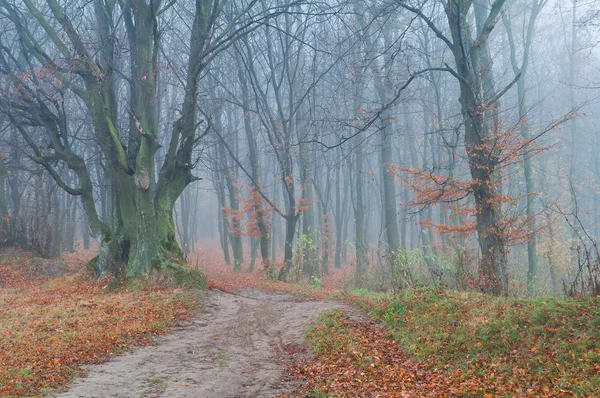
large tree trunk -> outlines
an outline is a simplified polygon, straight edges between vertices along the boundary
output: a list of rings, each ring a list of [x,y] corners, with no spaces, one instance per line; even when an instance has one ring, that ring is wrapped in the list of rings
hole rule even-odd
[[[193,150],[201,137],[198,133],[197,108],[200,75],[207,64],[249,25],[240,21],[242,14],[232,17],[235,22],[220,26],[219,16],[225,3],[217,0],[196,0],[189,45],[189,52],[183,84],[183,98],[178,119],[173,123],[160,170],[156,166],[156,154],[160,145],[157,96],[158,61],[160,33],[158,17],[173,5],[158,1],[93,1],[84,24],[71,20],[70,11],[57,0],[49,0],[41,3],[28,1],[18,9],[3,1],[3,20],[11,21],[12,27],[23,40],[15,40],[18,57],[25,56],[26,62],[14,62],[21,70],[50,65],[69,65],[69,74],[58,70],[54,75],[55,81],[63,84],[52,88],[54,97],[56,89],[70,92],[68,104],[74,96],[86,106],[90,117],[94,142],[99,148],[101,164],[108,188],[102,219],[97,212],[93,187],[85,156],[78,155],[72,148],[72,131],[68,126],[65,109],[57,109],[58,101],[45,101],[50,97],[44,88],[26,83],[19,99],[24,116],[5,113],[35,155],[32,160],[45,167],[59,186],[70,194],[80,197],[92,235],[101,242],[96,268],[99,277],[111,273],[130,276],[145,275],[153,268],[178,267],[177,262],[183,259],[181,250],[176,240],[173,212],[175,202],[189,184],[197,179],[191,174],[194,165]],[[47,136],[42,149],[24,126],[23,119],[43,128]],[[62,179],[55,166],[57,161],[67,166],[77,177],[78,187],[72,187]],[[122,125],[119,110],[129,111],[129,128]],[[121,36],[118,29],[124,29],[127,43],[114,39]],[[27,24],[22,24],[24,8],[28,9]],[[130,68],[129,76],[123,77],[123,65]],[[32,93],[40,99],[31,102]],[[249,7],[239,12],[248,15]]]
[[[488,39],[505,0],[496,0],[488,13],[488,7],[478,2],[473,3],[477,29],[477,39],[473,40],[468,18],[469,7],[466,1],[454,2],[445,9],[453,41],[451,48],[454,56],[458,74],[462,77],[460,81],[460,99],[462,115],[465,126],[465,141],[468,161],[472,179],[476,211],[476,228],[481,254],[481,262],[479,267],[480,285],[483,292],[495,295],[507,295],[506,253],[505,242],[500,226],[501,216],[497,198],[498,182],[495,174],[498,163],[498,157],[494,147],[493,123],[497,127],[498,105],[490,100],[494,97],[492,65],[489,54]],[[464,52],[464,46],[468,47],[468,58]]]
[[[82,200],[93,234],[101,236],[100,250],[96,266],[98,275],[110,273],[132,276],[148,274],[152,268],[178,267],[177,262],[183,260],[183,253],[177,242],[173,214],[174,204],[187,185],[197,179],[191,174],[193,139],[196,128],[196,106],[198,94],[198,76],[203,67],[202,60],[204,43],[208,34],[208,27],[205,15],[211,5],[197,1],[190,43],[191,47],[181,117],[174,123],[169,146],[158,179],[155,173],[154,160],[158,148],[157,89],[155,76],[159,45],[159,38],[155,4],[139,3],[134,11],[127,4],[123,10],[131,54],[131,101],[129,141],[126,148],[120,141],[113,121],[117,120],[113,71],[114,41],[111,37],[112,15],[105,9],[97,6],[96,13],[103,42],[107,43],[101,52],[102,64],[108,66],[100,94],[94,88],[96,80],[91,78],[85,83],[90,96],[89,104],[96,135],[107,158],[107,174],[112,188],[111,193],[114,208],[109,225],[99,222],[90,194],[83,195]]]

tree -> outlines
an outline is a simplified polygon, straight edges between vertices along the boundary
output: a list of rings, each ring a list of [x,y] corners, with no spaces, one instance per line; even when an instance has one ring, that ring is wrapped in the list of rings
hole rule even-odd
[[[259,156],[257,144],[257,136],[253,128],[252,119],[253,113],[250,111],[251,107],[250,103],[251,99],[248,81],[240,55],[236,53],[237,74],[241,90],[241,95],[242,105],[244,109],[244,130],[247,140],[253,188],[252,193],[256,194],[258,189],[260,189],[260,177]],[[265,218],[262,201],[257,199],[253,201],[254,205],[254,215],[256,218],[256,227],[258,228],[260,243],[260,249],[263,267],[268,270],[271,264],[269,253],[270,240],[268,227]]]
[[[418,15],[451,51],[455,62],[455,70],[450,70],[459,82],[461,111],[465,132],[465,142],[472,183],[471,189],[475,200],[476,229],[482,258],[479,267],[482,291],[495,295],[503,295],[507,294],[506,245],[500,227],[500,214],[497,199],[499,186],[496,174],[500,156],[496,143],[502,134],[498,129],[498,101],[508,88],[499,91],[495,89],[489,46],[489,39],[506,0],[495,0],[490,7],[479,0],[459,0],[445,2],[445,12],[450,34],[450,38],[420,9],[412,6],[403,1],[398,1],[402,7]],[[470,16],[471,9],[476,20],[473,28]]]
[[[49,0],[38,4],[28,0],[18,6],[7,0],[0,0],[1,24],[7,27],[0,38],[0,75],[6,91],[0,102],[0,110],[18,130],[33,152],[33,160],[42,165],[62,189],[80,198],[93,236],[101,241],[95,271],[100,275],[124,273],[129,276],[149,273],[152,268],[164,268],[182,259],[182,252],[176,240],[173,213],[175,202],[186,186],[198,179],[192,172],[194,165],[194,149],[202,138],[196,109],[198,100],[200,76],[212,59],[236,40],[256,28],[258,23],[282,12],[286,7],[265,8],[262,12],[254,12],[256,0],[239,3],[228,23],[223,23],[222,12],[230,3],[222,0],[195,0],[188,36],[189,54],[180,77],[182,97],[180,113],[168,134],[168,143],[161,166],[155,168],[155,158],[160,145],[160,121],[157,114],[157,83],[162,65],[159,61],[163,19],[173,11],[174,2],[97,0],[67,9],[56,0]],[[73,133],[67,117],[69,103],[82,103],[91,120],[93,137],[101,153],[109,182],[112,207],[108,220],[101,219],[96,209],[90,168],[82,154],[77,152],[72,145]],[[57,172],[57,163],[64,164],[76,178],[78,185],[68,183]],[[44,143],[40,144],[32,135],[43,131]],[[76,17],[83,23],[74,24]]]
[[[527,143],[531,138],[529,127],[525,94],[526,77],[536,21],[541,10],[548,1],[534,0],[532,4],[530,13],[526,24],[525,35],[523,39],[522,59],[520,65],[517,59],[517,53],[516,46],[511,24],[511,19],[508,13],[503,14],[503,22],[507,33],[510,49],[510,61],[513,72],[516,77],[520,77],[517,82],[518,99],[518,109],[522,138]],[[529,235],[527,239],[528,267],[527,277],[528,281],[528,288],[531,295],[533,291],[536,276],[538,271],[538,261],[537,252],[534,199],[535,189],[534,171],[529,154],[525,152],[523,158],[523,165],[527,195],[526,215],[530,220],[529,231]]]

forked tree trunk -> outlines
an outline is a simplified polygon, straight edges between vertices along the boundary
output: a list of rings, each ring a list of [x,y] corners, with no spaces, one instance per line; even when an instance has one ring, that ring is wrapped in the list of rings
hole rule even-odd
[[[93,1],[86,19],[90,22],[84,27],[70,18],[70,11],[57,0],[49,0],[41,3],[27,0],[19,10],[3,1],[3,17],[11,21],[17,35],[28,42],[27,46],[18,40],[21,51],[45,65],[57,65],[46,54],[57,55],[58,65],[71,65],[67,78],[59,71],[53,77],[85,105],[90,116],[94,141],[101,151],[101,167],[106,175],[107,190],[103,217],[98,216],[90,172],[86,163],[87,158],[72,151],[70,133],[65,115],[50,109],[44,100],[34,101],[21,97],[28,104],[22,111],[47,132],[49,147],[41,149],[23,126],[12,114],[7,116],[35,155],[34,160],[46,168],[59,186],[70,194],[80,197],[92,235],[100,241],[100,249],[95,268],[100,277],[109,273],[131,276],[147,275],[151,269],[173,266],[182,259],[182,252],[176,240],[173,216],[175,202],[189,184],[196,180],[192,173],[194,147],[201,138],[198,134],[197,108],[200,76],[207,64],[255,21],[244,23],[240,20],[256,2],[250,3],[229,25],[221,26],[219,15],[227,2],[215,0],[195,0],[186,69],[183,85],[183,99],[178,119],[171,125],[160,171],[156,166],[156,154],[159,147],[157,88],[160,42],[159,15],[173,5],[155,1]],[[78,187],[74,188],[62,179],[54,166],[56,160],[62,161],[77,177]],[[129,113],[129,131],[119,123],[119,109],[126,109]],[[43,89],[30,85],[23,92],[43,96]],[[123,44],[117,29],[123,29],[127,42],[126,51],[122,52]],[[131,69],[128,77],[123,79],[120,72],[125,64]],[[119,103],[121,87],[127,91],[127,100]],[[22,10],[28,9],[27,24],[22,23]],[[45,53],[46,43],[50,43],[51,52]],[[38,3],[44,6],[43,10],[38,9]],[[128,58],[120,61],[120,55]]]
[[[496,0],[488,13],[488,7],[478,2],[473,3],[477,27],[476,33],[477,39],[473,40],[468,18],[468,1],[460,1],[452,4],[446,10],[453,41],[451,48],[454,56],[458,74],[462,77],[460,84],[460,101],[462,108],[462,115],[465,126],[465,141],[468,161],[472,179],[476,211],[476,228],[481,254],[481,262],[479,268],[481,290],[492,295],[507,295],[507,266],[505,242],[500,226],[501,215],[497,199],[498,182],[495,174],[498,163],[497,155],[494,151],[495,133],[492,124],[497,122],[498,111],[497,104],[491,101],[494,94],[491,61],[489,54],[488,39],[505,0]],[[463,50],[464,46],[468,46],[470,56],[466,58]]]
[[[202,60],[204,46],[210,27],[206,16],[212,5],[198,0],[190,40],[191,48],[181,116],[173,125],[171,140],[158,176],[155,175],[155,155],[158,148],[157,89],[155,76],[159,44],[155,4],[140,3],[134,11],[126,4],[122,10],[131,52],[131,100],[129,141],[126,148],[120,141],[113,122],[116,118],[116,96],[113,82],[114,44],[106,44],[101,51],[102,64],[107,67],[100,91],[95,88],[96,80],[91,77],[84,82],[90,98],[88,102],[96,135],[107,160],[107,172],[111,187],[111,200],[114,208],[107,224],[101,222],[97,216],[90,188],[83,189],[82,202],[93,233],[100,238],[100,248],[95,269],[100,276],[110,273],[132,276],[149,274],[152,268],[178,267],[177,262],[183,261],[183,254],[176,239],[173,211],[176,201],[187,185],[196,180],[191,171],[196,119],[199,74],[203,67]],[[104,43],[114,43],[111,37],[112,12],[98,5],[96,11],[100,34]],[[82,159],[78,175],[81,185],[92,184]]]

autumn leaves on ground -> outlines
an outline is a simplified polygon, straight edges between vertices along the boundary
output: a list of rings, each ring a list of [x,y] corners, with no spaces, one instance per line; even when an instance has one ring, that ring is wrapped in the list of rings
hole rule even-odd
[[[58,266],[62,261],[43,260],[16,249],[3,249],[0,256],[0,396],[27,396],[42,395],[65,387],[74,376],[82,374],[80,365],[103,362],[132,344],[150,344],[149,337],[153,334],[165,333],[169,327],[190,316],[197,303],[193,290],[171,287],[161,281],[156,283],[133,286],[116,286],[109,280],[94,281],[85,272],[84,265],[91,257],[84,254],[69,255],[63,259],[67,267]],[[60,268],[62,275],[55,273]]]
[[[270,291],[285,291],[308,298],[346,301],[370,315],[372,321],[352,322],[342,310],[324,314],[306,335],[312,349],[299,356],[297,347],[289,347],[296,358],[287,362],[286,379],[301,381],[295,391],[282,392],[282,396],[326,397],[330,396],[391,397],[556,397],[567,396],[600,397],[600,299],[563,300],[547,299],[526,300],[493,298],[474,293],[445,292],[428,289],[410,289],[395,295],[352,289],[349,285],[351,270],[335,270],[330,277],[305,283],[284,283],[264,280],[260,271],[235,273],[219,259],[217,252],[201,251],[189,258],[189,263],[208,276],[208,286],[231,292],[247,287]],[[74,376],[82,374],[82,365],[104,361],[135,344],[151,344],[150,336],[167,332],[169,328],[192,316],[198,302],[200,279],[184,286],[170,275],[155,275],[146,281],[117,282],[109,280],[95,281],[88,276],[84,267],[91,253],[70,254],[57,261],[43,260],[17,249],[5,248],[0,255],[0,396],[40,396],[66,388]]]

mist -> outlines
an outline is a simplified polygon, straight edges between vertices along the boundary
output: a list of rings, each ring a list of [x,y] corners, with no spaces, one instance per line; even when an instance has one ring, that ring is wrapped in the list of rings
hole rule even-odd
[[[95,274],[135,276],[191,259],[206,250],[237,272],[260,272],[266,279],[318,281],[343,270],[350,285],[378,290],[400,290],[410,286],[430,286],[516,297],[600,295],[600,253],[596,244],[600,233],[600,16],[595,1],[390,1],[232,1],[210,0],[161,2],[71,1],[0,1],[0,237],[50,257],[82,248],[98,247]]]

